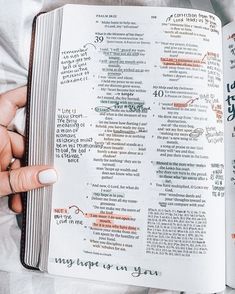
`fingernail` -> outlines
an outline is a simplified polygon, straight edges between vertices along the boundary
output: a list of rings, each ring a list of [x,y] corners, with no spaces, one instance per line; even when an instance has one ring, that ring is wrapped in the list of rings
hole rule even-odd
[[[46,169],[48,170],[44,170],[40,172],[39,171],[38,178],[39,182],[44,185],[48,184],[52,184],[56,182],[57,180],[57,174],[55,170],[53,169]]]

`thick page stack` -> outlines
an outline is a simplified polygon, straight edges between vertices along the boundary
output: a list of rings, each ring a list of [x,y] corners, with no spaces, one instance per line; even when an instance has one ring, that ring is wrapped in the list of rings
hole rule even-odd
[[[28,164],[53,164],[58,171],[59,181],[51,188],[46,188],[28,193],[23,234],[22,260],[25,265],[54,274],[175,290],[202,292],[216,292],[224,290],[225,282],[224,144],[223,122],[222,37],[220,20],[212,14],[196,10],[169,8],[67,5],[62,8],[39,16],[37,20],[31,81]]]

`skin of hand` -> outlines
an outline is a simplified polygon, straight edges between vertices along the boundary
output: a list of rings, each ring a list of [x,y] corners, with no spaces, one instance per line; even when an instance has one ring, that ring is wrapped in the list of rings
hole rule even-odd
[[[57,181],[57,175],[55,170],[50,166],[31,166],[21,167],[21,159],[23,158],[25,150],[25,140],[23,136],[7,129],[8,126],[15,116],[18,108],[25,106],[26,102],[26,97],[27,87],[25,86],[0,94],[0,197],[9,196],[10,194],[10,207],[14,212],[19,213],[22,211],[22,206],[20,193],[52,184]],[[11,166],[11,172],[7,171],[11,162],[14,157],[15,159]]]

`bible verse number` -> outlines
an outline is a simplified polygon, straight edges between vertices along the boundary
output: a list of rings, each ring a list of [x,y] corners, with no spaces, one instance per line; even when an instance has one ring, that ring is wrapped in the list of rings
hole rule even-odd
[[[153,96],[156,97],[163,97],[164,95],[164,91],[162,90],[156,90],[153,92]]]
[[[95,36],[95,41],[93,42],[98,43],[102,43],[104,41],[104,37],[102,36]]]

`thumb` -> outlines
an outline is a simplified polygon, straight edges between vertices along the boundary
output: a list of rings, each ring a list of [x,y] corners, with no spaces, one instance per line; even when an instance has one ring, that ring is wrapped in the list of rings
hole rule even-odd
[[[55,170],[49,166],[29,166],[11,170],[10,172],[6,171],[0,173],[0,196],[3,196],[11,194],[23,192],[38,188],[52,184],[57,181],[57,174]]]

